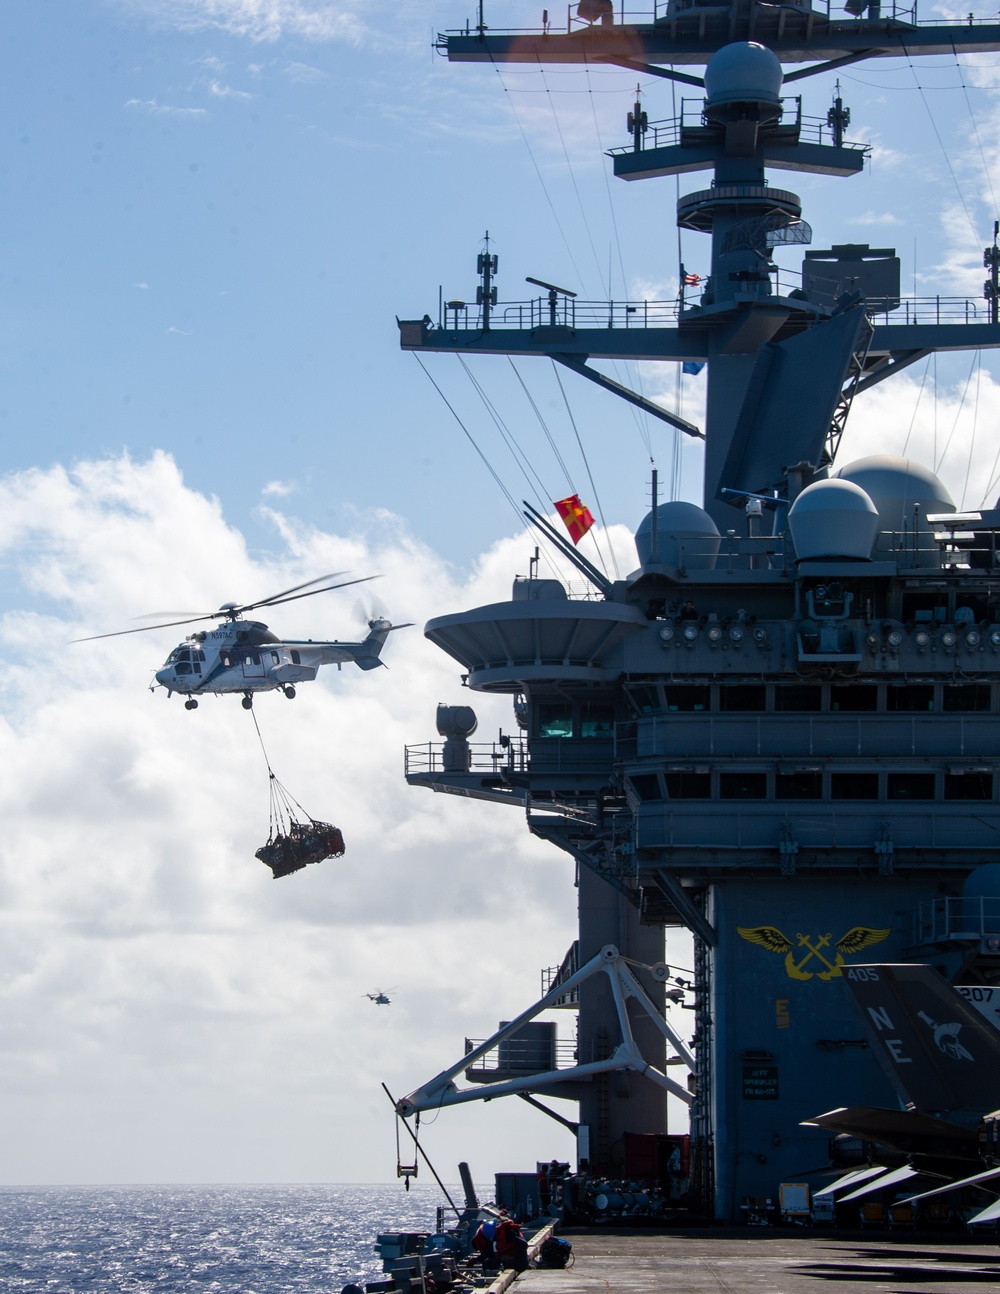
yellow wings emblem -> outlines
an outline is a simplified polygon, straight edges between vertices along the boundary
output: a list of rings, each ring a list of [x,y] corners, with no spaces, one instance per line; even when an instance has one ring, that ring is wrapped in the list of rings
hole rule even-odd
[[[836,944],[838,950],[845,955],[853,955],[865,949],[886,939],[891,932],[891,928],[877,929],[860,926],[855,926],[845,933]]]
[[[761,926],[752,928],[737,927],[737,933],[747,941],[761,946],[772,952],[783,955],[792,950],[793,944],[780,930],[772,926]]]

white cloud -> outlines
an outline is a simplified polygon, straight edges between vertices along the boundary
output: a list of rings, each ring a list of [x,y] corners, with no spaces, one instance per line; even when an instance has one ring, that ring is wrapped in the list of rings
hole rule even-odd
[[[273,42],[285,36],[294,36],[313,41],[341,40],[356,44],[366,32],[366,24],[359,12],[352,12],[351,6],[341,0],[123,0],[127,5],[159,23],[190,31],[219,30],[257,42]]]
[[[132,99],[126,101],[124,108],[147,112],[154,115],[168,116],[178,118],[200,118],[209,116],[207,109],[201,108],[188,108],[165,104],[160,104],[155,98],[146,100]]]
[[[299,487],[297,483],[293,481],[283,481],[274,479],[268,482],[263,486],[261,492],[264,497],[279,498],[285,498],[294,494],[298,491]]]
[[[209,84],[209,92],[212,97],[242,101],[248,101],[254,98],[253,94],[238,89],[213,79]]]
[[[485,742],[501,727],[516,733],[509,701],[464,693],[458,664],[425,641],[419,627],[429,616],[505,598],[531,552],[523,538],[498,543],[465,579],[409,535],[399,517],[372,516],[349,537],[325,533],[273,509],[274,551],[256,559],[217,503],[186,488],[172,459],[158,453],[143,463],[125,457],[12,474],[0,480],[0,563],[17,572],[23,592],[0,618],[0,816],[0,1069],[6,1097],[0,1111],[5,1181],[130,1180],[384,1180],[392,1175],[392,1118],[377,1082],[402,1094],[460,1056],[463,1036],[482,1036],[537,995],[538,967],[558,961],[576,931],[571,863],[528,836],[521,811],[408,789],[402,778],[402,748],[433,739],[436,702],[472,702]],[[258,697],[255,709],[273,769],[305,809],[342,827],[348,853],[276,883],[253,854],[268,832],[268,776],[251,718],[233,698],[206,698],[195,713],[145,686],[184,629],[166,629],[68,646],[68,639],[135,626],[134,616],[167,608],[177,615],[264,596],[332,569],[383,574],[377,595],[395,620],[417,622],[391,637],[385,670],[328,669],[290,703],[277,694]],[[437,1121],[430,1146],[446,1165],[467,1156],[475,1127],[477,1174],[569,1150],[564,1133],[516,1103],[498,1102],[471,1118],[449,1111]],[[353,638],[364,630],[352,620],[353,589],[275,607],[266,617],[275,631],[297,636]],[[362,994],[389,983],[400,987],[391,1009],[375,1010]]]

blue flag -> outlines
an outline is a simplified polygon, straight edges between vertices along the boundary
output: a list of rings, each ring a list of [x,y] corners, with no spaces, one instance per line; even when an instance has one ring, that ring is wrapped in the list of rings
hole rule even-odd
[[[695,375],[699,374],[705,366],[704,362],[686,361],[682,365],[682,371],[684,374]]]

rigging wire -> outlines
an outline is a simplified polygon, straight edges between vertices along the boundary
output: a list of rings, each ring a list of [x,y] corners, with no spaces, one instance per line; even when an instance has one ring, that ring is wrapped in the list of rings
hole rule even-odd
[[[508,355],[508,360],[537,419],[563,473],[565,479],[569,482],[572,489],[576,490],[570,470],[559,450],[544,418],[538,406],[530,392],[522,376],[513,361],[512,357]]]
[[[621,239],[618,227],[614,202],[612,198],[607,166],[602,166],[602,174],[614,242],[617,252],[623,294],[627,296],[627,281]],[[628,409],[651,462],[653,457],[649,415],[639,410],[636,406],[629,404]],[[593,89],[590,78],[591,69],[589,65],[585,65],[587,88],[598,146],[603,156],[605,152],[596,109]],[[636,386],[640,395],[644,395],[641,367],[623,360],[623,366],[631,381]],[[609,262],[608,287],[609,300],[612,299],[612,274]],[[622,380],[618,362],[614,360],[612,368],[618,378]]]
[[[938,473],[947,456],[948,450],[960,419],[972,377],[982,353],[977,350],[973,355],[973,359],[966,380],[961,399],[949,434],[940,454],[934,461],[934,473]],[[966,477],[966,486],[968,482],[968,471]]]
[[[499,67],[493,59],[491,53],[491,60],[526,148],[533,167],[569,258],[579,281],[583,282],[583,276],[578,266],[570,243],[559,217],[554,203],[515,106],[511,92],[505,82]]]
[[[480,383],[467,364],[463,357],[459,355],[458,359],[471,384],[475,390],[506,444],[526,481],[528,487],[544,510],[551,501],[548,497],[548,492],[527,456],[502,418]]]
[[[982,165],[983,173],[987,183],[991,197],[994,213],[998,211],[997,199],[992,182],[991,170],[986,158],[978,128],[976,116],[973,111],[966,83],[964,77],[964,68],[953,45],[953,52],[955,56],[955,64],[971,122]]]
[[[911,416],[910,422],[901,452],[905,456],[911,435],[913,431],[928,374],[930,367],[930,357],[928,357],[924,370],[917,396]]]
[[[457,412],[416,352],[411,352],[426,376],[458,424],[508,502],[518,519],[519,525],[524,525],[522,516],[515,500]]]
[[[601,523],[606,535],[616,579],[620,579],[620,573],[604,514],[603,508],[587,455],[559,373],[554,360],[551,360],[552,368],[562,395],[567,414],[570,420],[589,480],[593,497],[601,519]],[[607,566],[603,553],[595,535],[594,540],[602,564],[607,574]]]
[[[577,182],[575,171],[572,164],[546,77],[544,67],[541,71],[542,83],[545,89],[556,130],[579,209],[581,218],[597,271],[598,282],[606,288],[608,300],[611,296],[609,281],[605,286],[603,273],[597,253],[582,197]]]
[[[978,420],[978,413],[981,375],[982,369],[981,359],[982,359],[981,351],[976,351],[976,364],[977,375],[973,414],[973,424],[965,479],[960,504],[960,508],[964,511],[973,460]]]
[[[930,122],[933,131],[941,150],[942,155],[974,238],[978,245],[979,239],[979,234],[953,168],[935,119],[927,100],[924,87],[920,83],[915,66],[907,52],[907,61],[913,76],[914,82],[919,92]]]

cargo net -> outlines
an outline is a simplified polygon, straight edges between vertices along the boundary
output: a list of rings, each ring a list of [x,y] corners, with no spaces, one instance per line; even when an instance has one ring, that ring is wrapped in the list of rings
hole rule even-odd
[[[268,842],[255,851],[255,856],[270,868],[275,880],[331,857],[340,857],[346,852],[343,837],[339,828],[331,824],[313,819],[278,780],[271,768],[255,714],[250,710],[269,774],[270,800],[270,827]]]
[[[274,880],[331,857],[341,857],[346,850],[341,830],[329,823],[311,819],[271,772],[270,777],[270,831],[267,843],[255,851],[255,856],[271,868]]]

